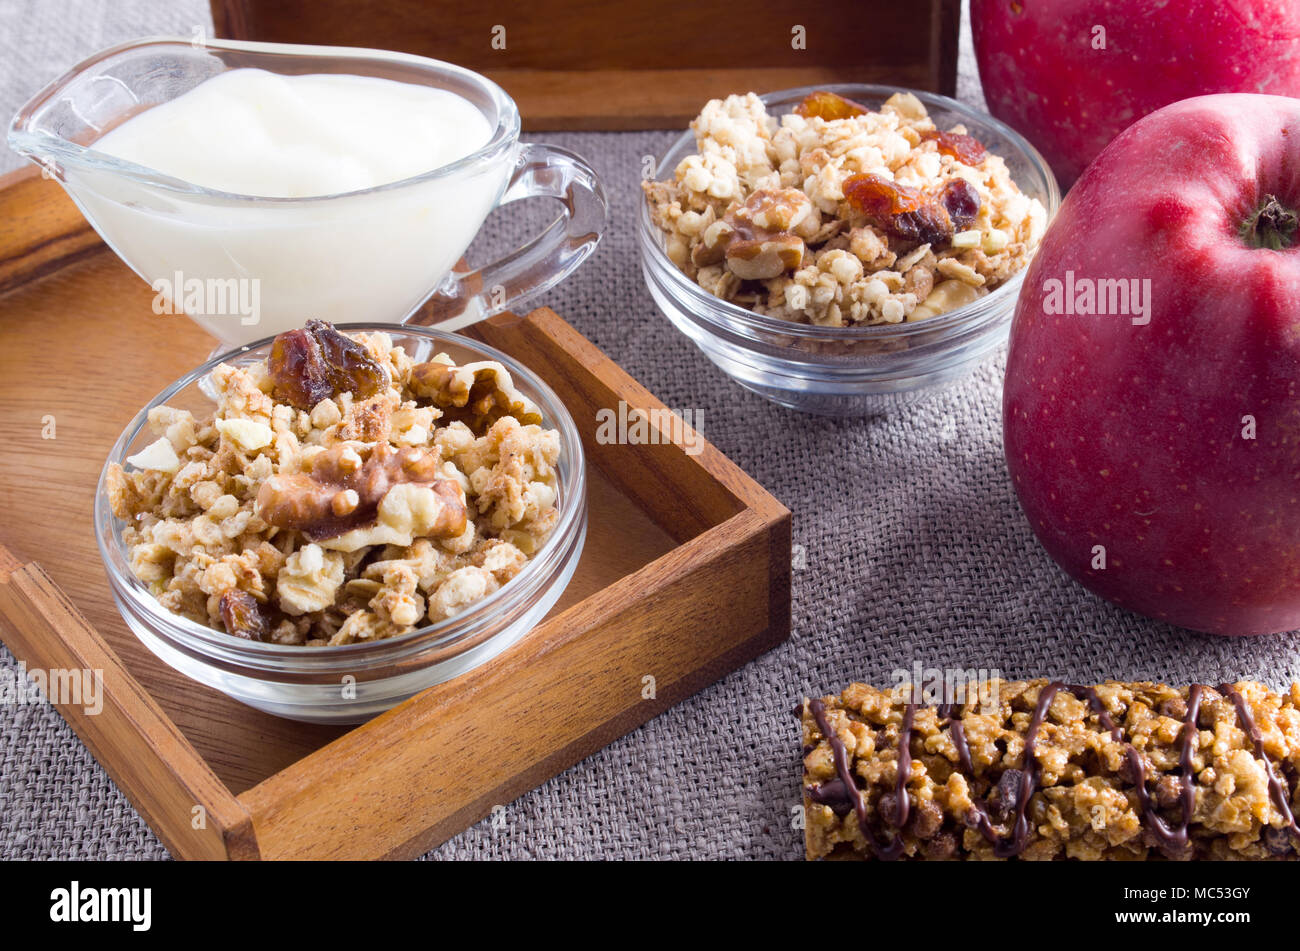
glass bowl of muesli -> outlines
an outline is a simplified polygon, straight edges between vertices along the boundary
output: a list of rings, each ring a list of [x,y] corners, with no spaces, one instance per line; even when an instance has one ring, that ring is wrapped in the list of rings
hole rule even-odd
[[[130,630],[159,658],[191,678],[265,712],[308,722],[359,723],[422,690],[475,668],[521,639],[554,607],[578,565],[587,523],[585,463],[577,427],[558,397],[535,375],[497,350],[460,335],[424,328],[311,322],[304,327],[214,358],[164,390],[131,421],[109,455],[98,485],[94,523],[112,592]]]
[[[883,86],[842,84],[713,99],[659,162],[653,180],[644,181],[638,232],[644,278],[657,305],[710,359],[740,384],[786,407],[828,416],[887,413],[968,373],[1004,343],[1025,269],[1060,201],[1059,189],[1046,162],[1022,136],[994,118],[944,96]]]

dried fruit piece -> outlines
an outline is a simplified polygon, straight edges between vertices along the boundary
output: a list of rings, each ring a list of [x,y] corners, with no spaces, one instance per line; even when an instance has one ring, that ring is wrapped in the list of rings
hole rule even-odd
[[[828,121],[843,119],[865,114],[869,110],[864,106],[828,90],[818,90],[808,95],[794,110],[795,114],[807,118],[818,117]]]
[[[372,395],[388,385],[388,373],[363,346],[337,330],[327,322],[314,319],[308,321],[305,328],[280,334],[274,339],[268,363],[274,398],[308,412],[321,401],[347,391],[360,399]]]
[[[946,182],[938,194],[906,186],[873,173],[851,175],[844,183],[843,190],[849,203],[887,233],[900,240],[939,247],[949,242],[956,231],[964,228],[975,220],[980,206],[979,194],[970,183],[959,178]]]
[[[968,166],[979,166],[987,156],[987,150],[983,143],[972,135],[934,130],[921,135],[924,140],[933,140],[941,153],[949,155]]]
[[[219,601],[219,608],[223,623],[228,633],[237,637],[257,641],[265,640],[269,627],[268,617],[263,613],[261,605],[251,594],[239,589],[231,589],[222,594]]]
[[[259,488],[256,512],[269,525],[303,532],[312,542],[330,538],[375,521],[381,501],[393,486],[404,483],[428,484],[444,503],[444,513],[433,535],[452,538],[465,530],[466,509],[460,484],[443,478],[440,455],[435,451],[413,447],[397,449],[381,443],[363,460],[355,445],[340,444],[309,457],[302,472],[272,475]]]
[[[940,202],[949,216],[955,232],[964,230],[976,221],[981,205],[981,199],[978,192],[972,184],[963,178],[955,178],[946,182],[940,196]]]
[[[903,185],[873,173],[863,173],[850,176],[844,181],[843,188],[845,196],[854,207],[869,217],[884,220],[913,212],[921,207],[923,199],[921,190]]]
[[[843,191],[850,204],[889,234],[904,241],[937,245],[947,242],[953,234],[952,222],[943,207],[930,199],[923,191],[903,185],[873,173],[851,175],[844,183]]]

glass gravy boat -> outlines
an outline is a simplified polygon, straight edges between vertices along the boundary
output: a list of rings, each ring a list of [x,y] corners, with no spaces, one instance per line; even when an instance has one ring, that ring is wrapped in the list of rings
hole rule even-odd
[[[186,313],[228,348],[301,326],[312,317],[333,321],[434,322],[442,329],[457,329],[555,286],[593,251],[605,226],[608,210],[604,190],[589,163],[564,148],[519,142],[520,116],[515,102],[493,81],[461,67],[410,54],[362,49],[149,37],[112,48],[87,59],[33,97],[12,120],[8,143],[59,181],[105,242],[157,292],[155,311]],[[349,73],[443,88],[473,103],[494,130],[486,145],[460,160],[413,177],[364,190],[314,197],[269,199],[209,189],[94,150],[95,141],[131,116],[182,95],[213,75],[246,66],[283,74]],[[497,261],[471,273],[453,270],[493,207],[535,195],[560,199],[564,211],[539,236]],[[421,307],[436,292],[432,308]]]

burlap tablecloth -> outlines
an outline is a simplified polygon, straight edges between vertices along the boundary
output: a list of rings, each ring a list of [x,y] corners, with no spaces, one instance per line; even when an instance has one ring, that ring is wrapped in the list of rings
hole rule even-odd
[[[790,641],[507,806],[503,824],[481,823],[429,854],[430,858],[799,858],[803,834],[792,827],[792,810],[800,803],[799,728],[790,711],[800,697],[836,691],[854,678],[884,684],[897,667],[995,668],[1010,677],[1058,676],[1085,683],[1109,677],[1211,682],[1250,676],[1280,687],[1300,673],[1293,634],[1235,641],[1191,634],[1136,617],[1093,598],[1063,575],[1037,545],[1015,502],[1004,470],[1000,431],[1001,355],[960,385],[907,413],[889,418],[837,421],[794,414],[741,390],[716,369],[660,315],[643,285],[632,234],[642,156],[662,153],[672,136],[667,133],[542,135],[590,158],[608,186],[613,218],[600,249],[571,280],[541,301],[557,310],[671,407],[702,410],[702,433],[794,512],[794,541],[806,555],[794,576],[794,632]],[[47,705],[0,705],[0,856],[7,858],[166,857],[166,851],[58,714]],[[36,88],[97,48],[145,34],[190,34],[193,26],[211,27],[205,3],[0,0],[0,115],[9,116]],[[516,242],[552,212],[542,201],[495,214],[475,259]],[[983,105],[965,34],[959,96]],[[0,663],[14,667],[12,655],[0,649]],[[19,164],[4,155],[0,172]]]

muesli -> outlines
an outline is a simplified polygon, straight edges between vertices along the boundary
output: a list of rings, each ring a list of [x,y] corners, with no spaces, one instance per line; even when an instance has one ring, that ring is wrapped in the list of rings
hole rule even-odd
[[[773,318],[831,327],[900,323],[936,316],[981,298],[1026,266],[1047,227],[1043,204],[1019,191],[1004,162],[960,126],[939,130],[913,94],[895,93],[877,112],[830,92],[815,92],[790,114],[774,117],[755,93],[710,101],[692,124],[698,151],[679,162],[672,181],[643,183],[653,221],[665,234],[665,252],[676,266],[713,295]]]
[[[122,520],[132,571],[169,611],[236,636],[284,644],[341,645],[393,637],[455,615],[510,582],[538,550],[557,522],[559,432],[544,427],[537,407],[516,389],[507,368],[489,361],[457,365],[443,353],[418,365],[384,333],[343,334],[319,320],[277,337],[268,358],[245,366],[221,364],[210,374],[218,405],[208,419],[162,405],[150,411],[148,423],[157,439],[107,473],[112,512]]]

